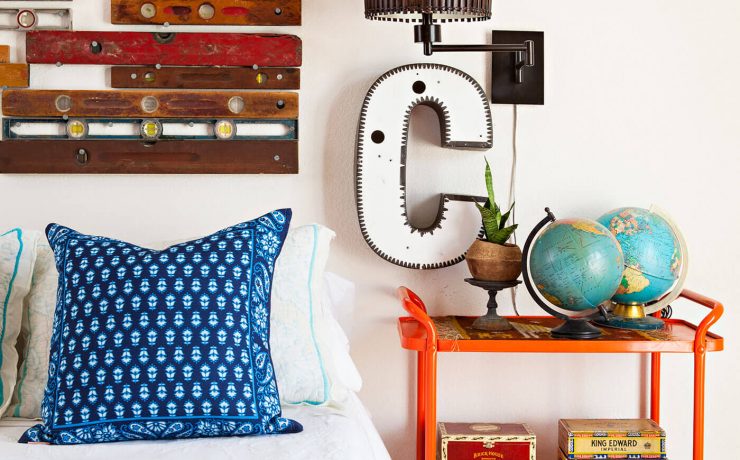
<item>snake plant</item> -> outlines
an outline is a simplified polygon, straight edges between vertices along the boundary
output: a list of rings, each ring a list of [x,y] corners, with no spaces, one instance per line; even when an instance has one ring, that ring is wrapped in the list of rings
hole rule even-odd
[[[518,225],[505,226],[508,220],[514,207],[513,202],[511,207],[506,213],[502,214],[500,207],[496,204],[494,192],[491,169],[487,159],[486,160],[485,179],[488,196],[487,200],[483,206],[477,202],[475,203],[481,214],[486,241],[496,244],[505,244],[509,239],[516,229]]]

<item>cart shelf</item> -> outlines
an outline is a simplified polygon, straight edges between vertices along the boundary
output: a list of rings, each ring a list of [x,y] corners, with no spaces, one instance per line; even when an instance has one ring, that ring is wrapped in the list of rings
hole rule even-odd
[[[398,292],[404,308],[411,316],[398,318],[398,329],[402,348],[418,352],[417,377],[417,460],[436,460],[436,423],[437,352],[511,352],[534,353],[645,353],[651,355],[650,417],[659,424],[660,406],[660,358],[662,353],[692,353],[694,357],[694,431],[693,460],[704,460],[704,405],[706,352],[722,351],[725,339],[707,330],[722,316],[723,307],[719,302],[692,291],[684,290],[680,296],[711,310],[698,326],[679,319],[666,320],[666,328],[658,331],[636,331],[605,328],[603,335],[596,339],[580,340],[553,338],[550,333],[562,320],[545,316],[529,316],[507,317],[515,329],[504,332],[492,332],[478,331],[472,328],[474,317],[456,316],[432,317],[427,314],[426,306],[417,295],[407,288],[401,287]]]

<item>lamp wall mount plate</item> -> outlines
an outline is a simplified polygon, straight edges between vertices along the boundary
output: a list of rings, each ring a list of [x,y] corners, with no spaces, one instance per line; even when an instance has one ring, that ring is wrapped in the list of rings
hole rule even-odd
[[[492,53],[492,76],[491,101],[496,104],[515,104],[544,105],[544,33],[527,31],[508,31],[494,30],[492,34],[492,44],[520,43],[529,42],[533,43],[533,66],[523,65],[520,53]]]

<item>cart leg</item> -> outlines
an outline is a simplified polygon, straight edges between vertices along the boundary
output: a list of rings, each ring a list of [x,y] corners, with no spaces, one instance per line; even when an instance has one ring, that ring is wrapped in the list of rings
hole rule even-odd
[[[650,417],[656,424],[660,424],[660,401],[661,357],[661,353],[651,353],[651,396]]]
[[[425,420],[424,439],[424,456],[425,460],[436,460],[436,430],[437,426],[436,413],[436,403],[437,399],[436,395],[437,385],[437,353],[436,348],[426,352],[425,369],[425,405],[424,416]]]
[[[426,357],[426,352],[420,351],[417,358],[417,414],[416,447],[416,460],[424,460],[424,451],[425,415],[424,411],[426,403],[425,393],[426,389],[425,384],[426,375],[425,371]]]
[[[705,385],[705,368],[706,350],[702,347],[698,347],[695,351],[694,374],[694,428],[693,451],[693,460],[704,460],[704,407]]]

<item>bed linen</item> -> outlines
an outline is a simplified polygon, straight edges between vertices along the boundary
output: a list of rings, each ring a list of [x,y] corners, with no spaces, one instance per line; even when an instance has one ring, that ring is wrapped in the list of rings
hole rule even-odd
[[[296,434],[271,435],[258,437],[209,438],[177,440],[123,442],[108,444],[73,446],[55,446],[32,444],[18,444],[17,440],[25,430],[36,422],[32,420],[9,418],[0,420],[0,457],[4,460],[122,460],[141,459],[174,460],[199,460],[208,459],[233,460],[386,460],[390,457],[360,400],[354,393],[348,396],[339,409],[332,406],[283,406],[283,416],[298,420],[304,427],[304,431]]]

